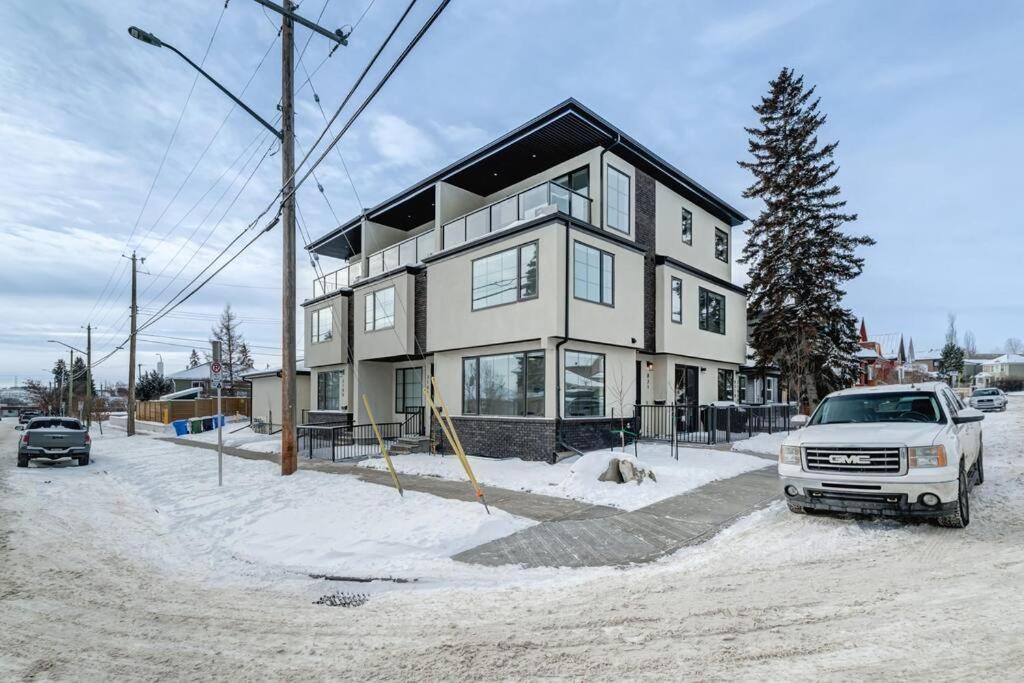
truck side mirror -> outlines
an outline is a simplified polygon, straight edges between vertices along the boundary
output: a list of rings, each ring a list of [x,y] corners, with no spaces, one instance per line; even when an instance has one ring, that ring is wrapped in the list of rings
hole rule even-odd
[[[810,420],[810,416],[802,414],[798,414],[793,416],[790,420],[791,424],[798,428],[806,426]]]

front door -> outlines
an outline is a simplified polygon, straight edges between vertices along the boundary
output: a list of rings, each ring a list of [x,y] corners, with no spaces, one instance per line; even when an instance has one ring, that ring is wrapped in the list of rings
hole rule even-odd
[[[677,364],[674,369],[675,375],[675,392],[674,401],[677,405],[675,419],[677,431],[684,432],[693,430],[698,421],[699,413],[698,403],[699,399],[699,371],[697,367]]]

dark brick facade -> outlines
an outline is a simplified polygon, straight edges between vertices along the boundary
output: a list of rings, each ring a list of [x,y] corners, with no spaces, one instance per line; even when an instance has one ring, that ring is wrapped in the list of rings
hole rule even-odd
[[[656,328],[656,266],[655,262],[656,252],[656,182],[652,177],[637,169],[635,194],[636,216],[635,221],[637,245],[645,248],[644,263],[644,351],[655,352]]]
[[[618,418],[605,418],[583,419],[574,418],[561,421],[559,431],[560,441],[565,444],[581,451],[597,450],[619,445],[620,441],[618,434],[613,434],[612,430],[621,428],[622,424]],[[627,419],[625,429],[631,429],[631,421]]]
[[[347,298],[347,341],[345,357],[342,362],[351,363],[353,359],[354,349],[354,319],[355,297],[351,292]]]
[[[526,460],[549,461],[557,449],[555,419],[508,419],[488,417],[452,416],[459,440],[466,454],[499,458],[514,457]],[[436,420],[431,419],[431,435],[441,452],[449,453],[453,452]]]
[[[306,414],[306,424],[334,424],[347,425],[351,426],[353,419],[352,413],[342,413],[327,411],[311,411]]]
[[[424,269],[414,275],[414,335],[416,354],[426,354],[427,344],[426,330],[427,326],[427,270]]]

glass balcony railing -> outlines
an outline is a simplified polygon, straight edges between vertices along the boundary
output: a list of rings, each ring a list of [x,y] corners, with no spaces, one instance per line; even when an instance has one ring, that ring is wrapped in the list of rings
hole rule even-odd
[[[313,296],[314,298],[337,291],[343,288],[349,287],[361,278],[362,267],[362,263],[354,263],[335,271],[314,279],[313,288]]]
[[[403,241],[372,254],[368,258],[368,277],[391,271],[402,266],[411,265],[421,262],[424,258],[436,252],[434,230],[429,231]]]
[[[552,206],[559,211],[586,222],[590,223],[591,199],[554,182],[545,182],[512,196],[479,209],[447,223],[443,227],[442,242],[444,250],[505,228],[518,220],[528,220],[543,214],[543,209]]]

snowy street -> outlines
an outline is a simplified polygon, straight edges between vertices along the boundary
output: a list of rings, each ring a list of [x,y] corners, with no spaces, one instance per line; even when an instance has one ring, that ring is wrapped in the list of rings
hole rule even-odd
[[[210,452],[176,446],[171,457],[149,437],[97,437],[92,465],[14,468],[15,432],[11,420],[0,422],[0,628],[5,633],[0,678],[148,679],[434,679],[558,677],[599,680],[645,677],[759,679],[881,676],[910,679],[1002,678],[1024,666],[1024,404],[1024,397],[1014,396],[1007,412],[985,416],[986,483],[974,491],[973,522],[963,531],[891,521],[792,516],[781,502],[743,519],[710,541],[649,565],[626,569],[554,570],[466,567],[445,558],[458,548],[511,533],[531,522],[502,513],[486,519],[475,505],[421,495],[396,504],[394,491],[347,477],[304,472],[282,481],[267,463],[225,458],[225,494],[215,490],[215,459]],[[364,570],[378,575],[416,573],[426,579],[418,584],[343,584],[309,578],[306,573],[335,561],[334,552],[360,556]],[[365,606],[350,609],[315,606],[313,600],[337,590],[372,594]]]

